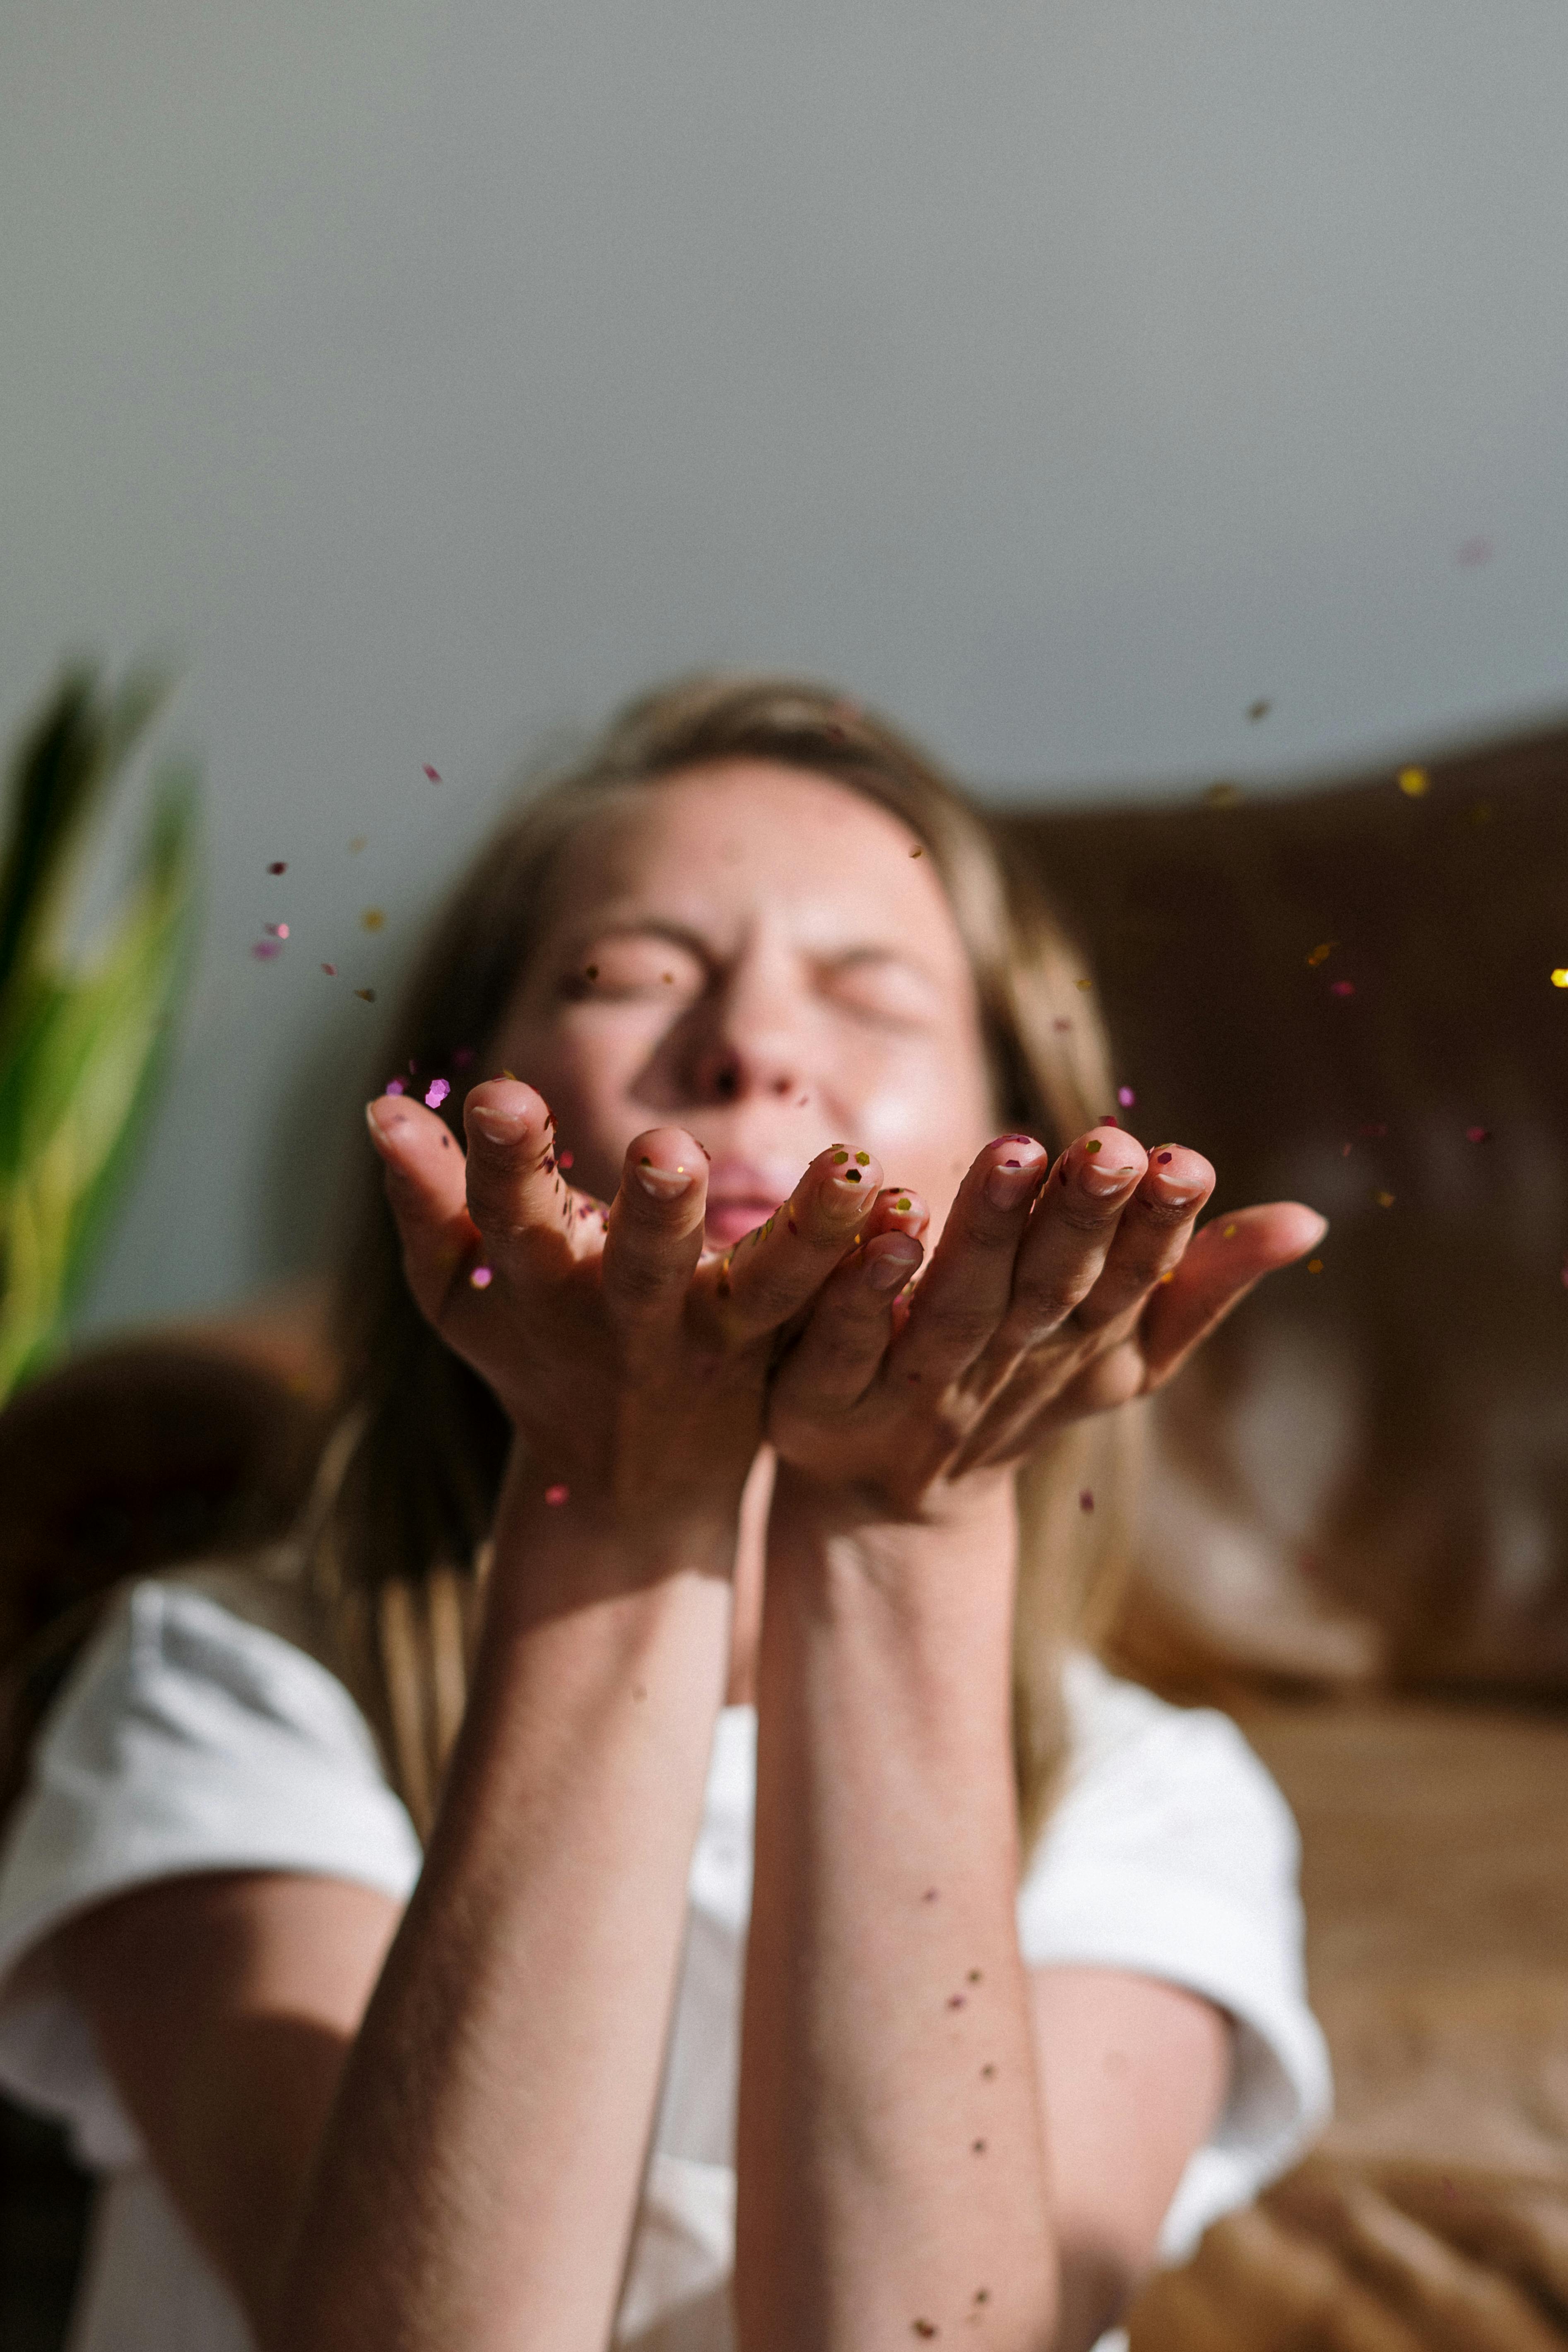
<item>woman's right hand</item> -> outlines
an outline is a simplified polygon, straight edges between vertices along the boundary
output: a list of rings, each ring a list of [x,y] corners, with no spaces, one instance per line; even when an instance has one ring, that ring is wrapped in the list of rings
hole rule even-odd
[[[877,1205],[882,1171],[865,1152],[837,1146],[818,1155],[776,1216],[726,1255],[704,1250],[707,1160],[701,1146],[682,1128],[651,1128],[628,1145],[617,1196],[608,1207],[573,1189],[559,1171],[549,1107],[529,1085],[500,1078],[475,1086],[465,1102],[466,1157],[439,1117],[410,1098],[384,1095],[367,1108],[371,1135],[384,1161],[408,1283],[421,1311],[444,1339],[490,1385],[517,1431],[542,1491],[633,1529],[733,1511],[761,1440],[766,1381],[781,1330],[800,1315],[851,1248]],[[880,1238],[862,1252],[860,1278],[870,1286],[883,1259],[895,1286],[908,1277],[907,1244]]]

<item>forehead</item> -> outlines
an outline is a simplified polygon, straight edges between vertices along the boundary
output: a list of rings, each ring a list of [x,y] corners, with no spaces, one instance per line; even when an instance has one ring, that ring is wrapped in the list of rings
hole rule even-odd
[[[583,827],[567,846],[552,896],[558,923],[661,918],[694,927],[721,941],[767,922],[787,928],[808,945],[878,943],[923,952],[928,960],[963,959],[962,945],[940,877],[911,831],[889,811],[831,779],[763,760],[736,759],[634,788]]]

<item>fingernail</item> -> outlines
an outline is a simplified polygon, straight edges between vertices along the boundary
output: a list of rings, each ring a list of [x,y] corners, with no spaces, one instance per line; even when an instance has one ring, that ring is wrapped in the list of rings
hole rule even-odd
[[[1131,1167],[1108,1167],[1093,1161],[1085,1161],[1079,1169],[1079,1179],[1082,1188],[1094,1198],[1108,1198],[1125,1189],[1130,1180],[1135,1178],[1138,1171]]]
[[[487,1141],[499,1145],[510,1145],[519,1141],[527,1130],[528,1116],[525,1110],[509,1111],[494,1107],[479,1107],[469,1104],[466,1118]]]
[[[657,1167],[645,1158],[637,1167],[635,1172],[643,1188],[652,1198],[662,1202],[673,1202],[689,1188],[692,1181],[691,1171],[683,1168],[667,1170]]]
[[[394,1100],[383,1097],[368,1102],[365,1107],[366,1123],[373,1139],[378,1143],[391,1142],[396,1129],[406,1123],[406,1116]]]
[[[1016,1208],[1037,1185],[1041,1171],[1039,1164],[1009,1160],[992,1167],[985,1179],[984,1189],[986,1201],[996,1209],[1005,1211]]]
[[[870,1155],[865,1151],[837,1145],[833,1150],[834,1180],[837,1183],[854,1188],[861,1187],[866,1182],[866,1172],[870,1166]]]
[[[866,1256],[864,1263],[865,1278],[871,1288],[880,1292],[895,1290],[905,1283],[920,1263],[920,1254],[916,1252],[907,1255],[890,1250]]]

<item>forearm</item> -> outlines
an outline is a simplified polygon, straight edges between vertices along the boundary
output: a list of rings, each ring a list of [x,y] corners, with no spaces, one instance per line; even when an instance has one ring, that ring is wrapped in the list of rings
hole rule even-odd
[[[782,1475],[772,1538],[761,1654],[755,1885],[748,1958],[739,2127],[737,2307],[744,2352],[856,2352],[874,2342],[906,2342],[984,2312],[984,2342],[996,2352],[1040,2352],[1053,2338],[1057,2279],[1026,1982],[1015,1926],[1017,1856],[1009,1727],[1014,1531],[1010,1502],[965,1533],[887,1527],[831,1534],[800,1488]]]
[[[479,2352],[549,2343],[554,2352],[600,2352],[606,2342],[647,2145],[684,1925],[687,1879],[728,1653],[729,1562],[723,1528],[637,1543],[509,1495],[501,1506],[486,1627],[469,1707],[422,1875],[357,2039],[323,2147],[281,2305],[276,2342],[289,2347]]]

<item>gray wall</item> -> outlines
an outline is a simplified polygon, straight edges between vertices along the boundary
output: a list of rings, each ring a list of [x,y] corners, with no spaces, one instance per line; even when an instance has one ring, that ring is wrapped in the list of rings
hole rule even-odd
[[[532,745],[669,667],[715,661],[804,665],[881,702],[993,790],[1186,789],[1220,772],[1269,779],[1540,713],[1567,702],[1568,14],[1558,0],[1330,0],[1275,8],[1169,0],[832,0],[720,1],[321,0],[12,0],[0,20],[0,723],[13,727],[68,646],[173,651],[187,673],[177,725],[209,761],[211,889],[205,961],[172,1098],[87,1320],[99,1324],[225,1300],[309,1260],[340,1118],[352,1116],[376,1018],[349,988],[390,985],[426,905]],[[247,953],[267,918],[294,933],[270,968]]]

